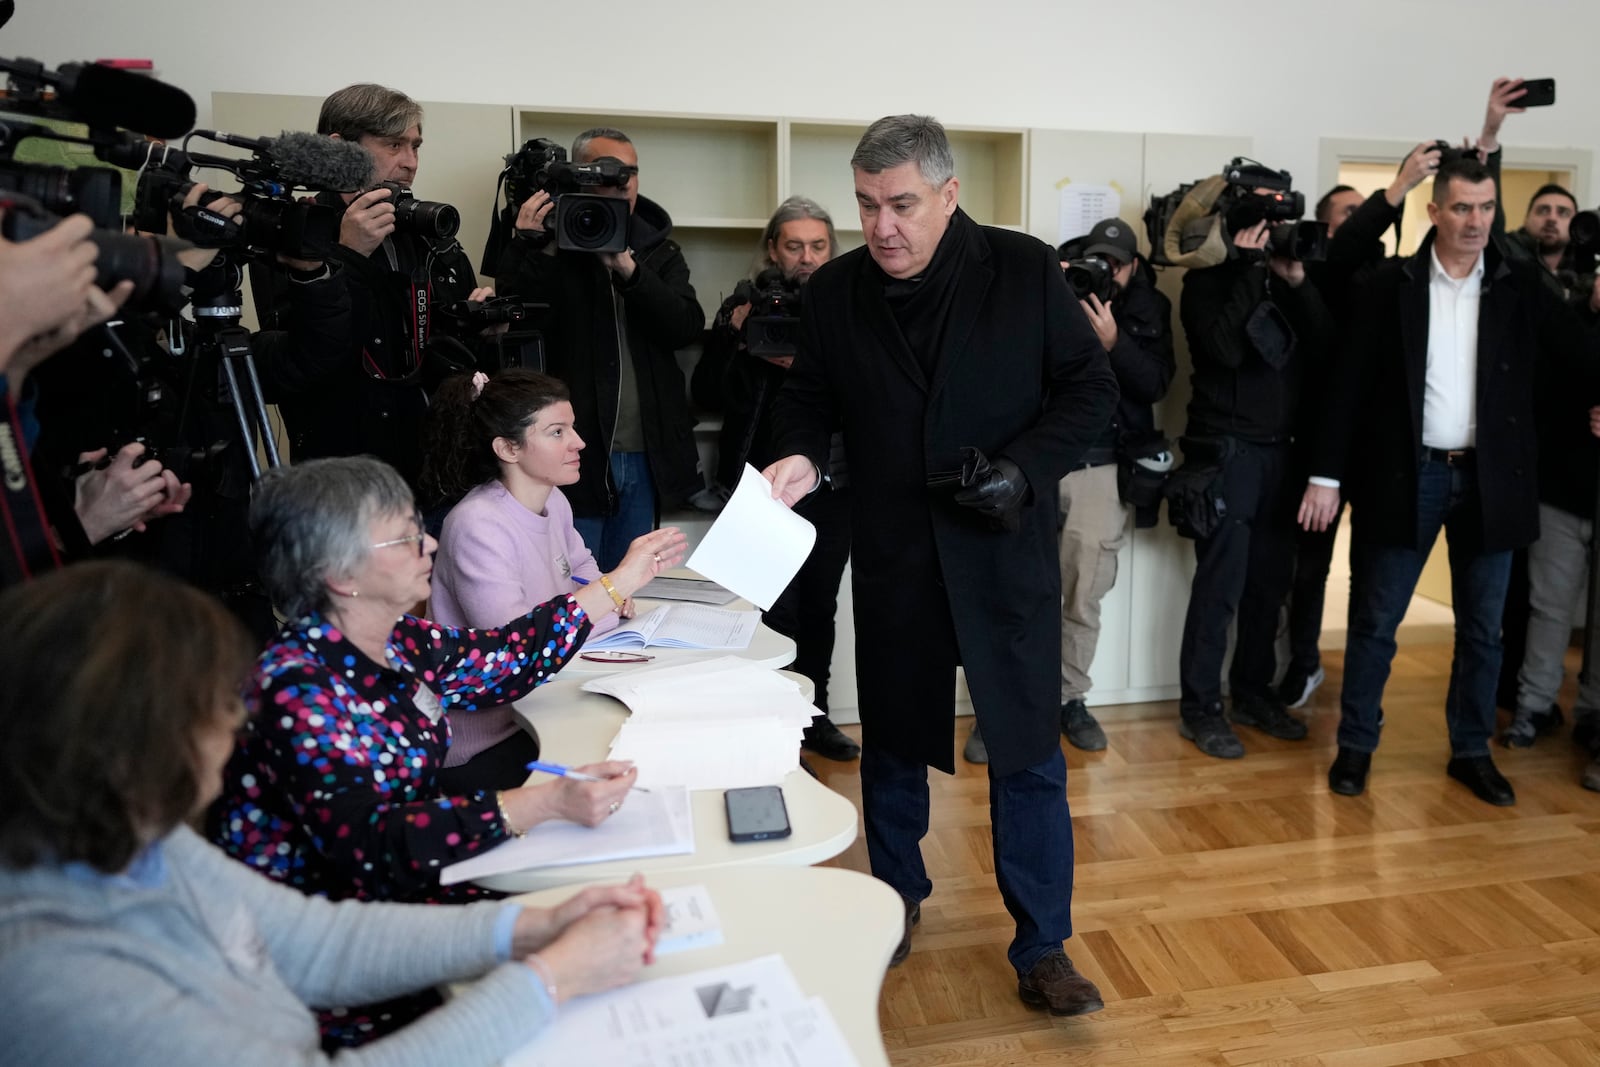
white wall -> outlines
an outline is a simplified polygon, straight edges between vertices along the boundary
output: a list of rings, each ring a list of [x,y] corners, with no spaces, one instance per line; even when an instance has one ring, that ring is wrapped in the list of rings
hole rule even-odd
[[[152,57],[164,77],[195,96],[205,123],[213,90],[322,94],[354,81],[380,81],[427,100],[867,119],[895,111],[922,110],[952,124],[1247,135],[1263,161],[1292,170],[1308,194],[1314,191],[1319,136],[1421,139],[1477,133],[1488,83],[1498,72],[1558,78],[1559,105],[1512,119],[1505,136],[1516,144],[1590,148],[1597,139],[1600,67],[1592,58],[1600,32],[1600,5],[1583,0],[1367,0],[1241,5],[1189,0],[992,0],[983,4],[930,0],[908,5],[832,0],[779,4],[729,0],[575,2],[468,0],[446,5],[420,0],[288,0],[261,5],[225,0],[19,0],[17,17],[0,34],[0,56],[28,55],[52,63],[110,56]],[[1587,190],[1586,205],[1600,201],[1598,187]]]

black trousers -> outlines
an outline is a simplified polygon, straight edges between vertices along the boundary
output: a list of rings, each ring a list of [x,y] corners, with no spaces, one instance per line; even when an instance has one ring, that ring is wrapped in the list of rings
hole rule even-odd
[[[1320,666],[1319,642],[1324,610],[1326,586],[1341,518],[1342,510],[1334,518],[1325,531],[1297,530],[1295,534],[1295,568],[1289,604],[1290,673],[1310,677]]]
[[[1244,444],[1239,453],[1227,460],[1220,478],[1221,495],[1227,506],[1226,517],[1214,535],[1196,542],[1197,561],[1180,650],[1180,713],[1187,717],[1221,713],[1222,669],[1226,656],[1229,628],[1237,613],[1238,625],[1230,676],[1233,693],[1269,697],[1276,668],[1275,644],[1279,614],[1291,585],[1295,555],[1294,498],[1287,445]]]
[[[813,549],[795,577],[762,619],[774,630],[795,640],[797,648],[793,669],[812,681],[815,689],[814,704],[825,715],[828,710],[828,682],[835,640],[835,618],[841,578],[850,553],[851,491],[824,488],[797,504],[793,510],[815,525],[817,536]]]

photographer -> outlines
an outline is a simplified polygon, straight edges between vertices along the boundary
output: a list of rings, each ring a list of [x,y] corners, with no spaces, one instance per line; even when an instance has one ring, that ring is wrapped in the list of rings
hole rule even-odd
[[[769,220],[762,238],[763,257],[755,282],[743,281],[719,309],[693,377],[696,400],[708,407],[720,406],[725,417],[719,443],[717,482],[730,491],[738,485],[745,463],[762,470],[774,461],[770,421],[773,404],[794,360],[792,345],[788,353],[752,354],[747,343],[753,303],[763,305],[754,315],[790,318],[778,330],[791,338],[790,329],[798,327],[801,290],[815,271],[838,252],[832,217],[815,201],[795,195],[783,202]],[[834,643],[838,592],[850,549],[850,496],[839,434],[835,434],[834,455],[841,457],[818,490],[797,504],[794,510],[815,525],[817,535],[812,551],[796,576],[764,616],[766,624],[797,642],[793,669],[813,681],[817,715],[803,733],[803,747],[832,760],[858,759],[861,747],[829,719],[828,682]]]
[[[458,301],[490,299],[494,290],[478,286],[470,260],[453,237],[432,237],[415,225],[400,225],[393,189],[375,187],[387,182],[409,189],[417,175],[422,137],[423,108],[403,93],[373,84],[356,84],[333,93],[323,102],[316,132],[363,146],[375,160],[370,190],[360,193],[321,192],[315,200],[342,213],[335,261],[343,267],[350,295],[352,351],[335,369],[280,402],[294,460],[370,453],[393,465],[414,488],[422,466],[422,436],[429,384],[473,358],[471,351],[442,338],[438,310]],[[286,290],[308,276],[287,267],[252,273],[258,294],[271,289],[270,311],[262,314],[263,327],[288,327]]]
[[[1156,427],[1152,406],[1163,398],[1175,372],[1169,299],[1155,288],[1153,271],[1139,254],[1132,226],[1114,217],[1097,223],[1086,237],[1063,244],[1059,250],[1064,271],[1078,263],[1098,260],[1110,269],[1107,299],[1092,291],[1078,301],[1109,359],[1121,393],[1114,419],[1074,469],[1059,481],[1060,533],[1058,551],[1062,581],[1061,728],[1072,745],[1088,752],[1106,748],[1106,736],[1084,701],[1093,684],[1088,673],[1098,644],[1101,602],[1116,582],[1118,553],[1126,542],[1136,511],[1122,492],[1122,468],[1134,453],[1154,458],[1167,448]],[[987,750],[975,724],[963,752],[968,762],[987,763]]]
[[[516,237],[505,247],[494,273],[504,293],[551,306],[545,333],[548,346],[547,372],[567,383],[572,392],[578,433],[589,445],[582,454],[582,476],[569,495],[577,528],[603,570],[617,566],[633,539],[653,528],[660,510],[672,508],[702,487],[687,391],[675,351],[698,340],[705,321],[679,246],[670,239],[672,223],[665,209],[638,194],[637,153],[625,134],[611,128],[594,128],[577,136],[570,155],[575,165],[609,161],[630,169],[625,184],[592,189],[594,195],[625,198],[629,205],[628,249],[603,253],[557,249],[548,225],[555,202],[547,190],[536,191],[521,204],[515,221]]]
[[[1275,638],[1279,613],[1288,592],[1294,559],[1294,506],[1289,470],[1289,448],[1303,377],[1317,357],[1316,346],[1329,327],[1327,310],[1300,261],[1268,252],[1268,212],[1277,201],[1293,197],[1284,186],[1236,186],[1219,221],[1228,257],[1218,265],[1187,272],[1179,309],[1193,359],[1193,389],[1183,445],[1185,464],[1168,489],[1205,484],[1196,497],[1211,505],[1208,516],[1175,507],[1191,525],[1179,529],[1196,539],[1196,565],[1180,652],[1180,733],[1208,755],[1232,759],[1245,755],[1228,719],[1290,741],[1306,737],[1306,725],[1288,713],[1271,684],[1275,670]],[[1231,670],[1232,707],[1224,717],[1220,679],[1231,624],[1237,611],[1238,625]]]
[[[275,629],[269,605],[257,587],[245,537],[254,445],[241,441],[237,413],[224,385],[220,356],[203,343],[194,321],[134,309],[90,334],[39,370],[41,432],[39,468],[66,491],[86,538],[79,554],[130,556],[151,563],[219,596],[259,635]],[[261,331],[248,339],[252,358],[267,401],[298,393],[321,380],[345,358],[350,343],[349,298],[338,265],[279,256],[277,262],[300,277],[286,289],[285,330]],[[239,266],[217,250],[192,249],[178,254],[199,300],[237,283]],[[226,220],[239,218],[242,204],[231,196],[210,200],[206,184],[197,182],[174,208],[181,215],[208,199],[208,209]]]

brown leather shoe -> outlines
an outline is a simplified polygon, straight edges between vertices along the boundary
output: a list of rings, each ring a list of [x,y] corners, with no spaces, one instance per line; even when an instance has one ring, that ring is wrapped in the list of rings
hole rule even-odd
[[[891,956],[889,963],[890,967],[898,966],[907,958],[910,952],[913,928],[920,922],[920,903],[905,899],[905,919],[903,937]]]
[[[1079,973],[1063,951],[1058,950],[1042,958],[1027,974],[1019,976],[1019,994],[1024,1003],[1037,1007],[1045,1007],[1052,1015],[1071,1016],[1098,1012],[1104,1005],[1100,992],[1094,984]]]

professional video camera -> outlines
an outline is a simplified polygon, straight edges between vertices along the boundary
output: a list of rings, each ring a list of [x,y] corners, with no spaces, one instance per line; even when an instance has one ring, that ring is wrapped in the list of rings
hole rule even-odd
[[[1151,244],[1151,263],[1158,266],[1181,266],[1197,269],[1217,265],[1227,258],[1232,233],[1260,222],[1291,223],[1305,214],[1304,194],[1292,189],[1292,178],[1288,171],[1274,170],[1252,160],[1236,156],[1216,176],[1182,185],[1170,193],[1153,196],[1143,218]],[[1303,225],[1289,228],[1275,227],[1276,245],[1270,245],[1273,254],[1312,259],[1325,255],[1325,237],[1320,243],[1310,228]]]
[[[1328,248],[1328,227],[1326,223],[1313,220],[1302,220],[1293,222],[1279,222],[1269,228],[1267,249],[1270,255],[1303,262],[1321,262],[1326,260]]]
[[[518,151],[507,156],[496,187],[495,221],[485,251],[482,270],[492,274],[501,249],[511,237],[519,207],[537,191],[546,191],[556,204],[545,224],[555,232],[557,249],[605,253],[622,252],[629,246],[629,203],[622,197],[592,194],[583,190],[608,188],[623,189],[638,169],[607,156],[584,164],[571,163],[563,146],[543,137],[527,141]],[[505,190],[505,205],[498,206],[501,187]]]
[[[800,311],[800,285],[788,278],[780,268],[773,266],[762,270],[754,280],[742,280],[734,290],[736,300],[749,303],[751,308],[744,324],[745,347],[749,354],[769,360],[792,357],[796,352]]]
[[[549,310],[549,304],[523,301],[515,297],[503,296],[484,301],[460,300],[445,306],[442,313],[454,322],[459,334],[480,334],[487,329],[502,325],[507,329],[482,338],[480,342],[480,358],[475,362],[483,367],[482,347],[493,345],[494,351],[491,361],[493,370],[517,367],[543,371],[545,366],[545,348],[536,313]]]
[[[157,142],[124,143],[101,150],[102,158],[142,171],[135,191],[134,226],[145,232],[166,233],[169,212],[178,235],[201,247],[229,249],[246,259],[282,255],[305,260],[323,259],[338,241],[340,220],[336,209],[295,199],[295,188],[352,192],[365,186],[373,167],[370,155],[356,144],[308,133],[285,132],[274,138],[253,138],[200,129],[193,136],[251,150],[250,158],[230,158],[178,150]],[[207,191],[197,206],[185,208],[182,202],[196,184],[190,176],[196,167],[217,168],[231,173],[244,184],[238,192]],[[233,220],[205,207],[223,195],[242,202],[243,212]]]
[[[1109,304],[1116,292],[1116,285],[1113,277],[1115,268],[1107,259],[1098,255],[1090,255],[1067,260],[1064,270],[1067,282],[1077,299],[1083,301],[1094,295],[1104,304]]]

